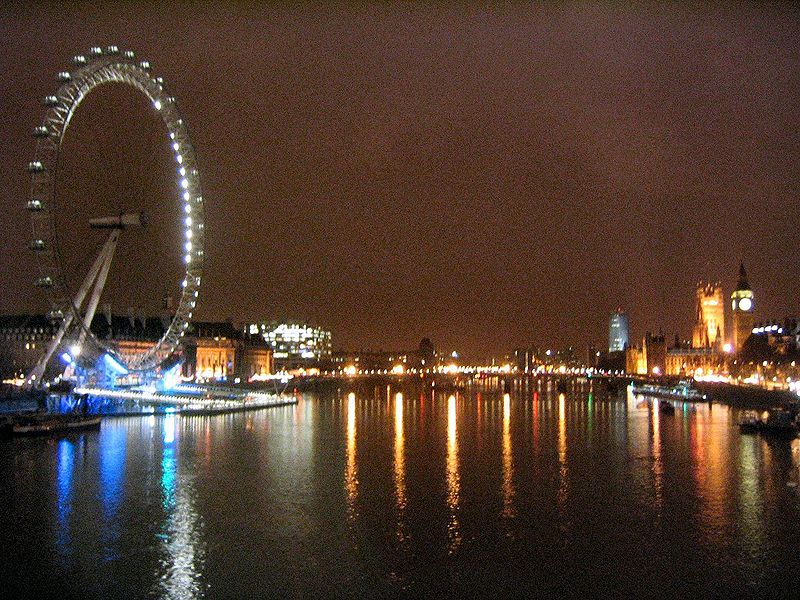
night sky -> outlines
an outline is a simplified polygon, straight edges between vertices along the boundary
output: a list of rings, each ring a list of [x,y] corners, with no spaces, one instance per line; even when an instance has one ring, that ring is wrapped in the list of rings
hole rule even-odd
[[[178,101],[198,154],[206,206],[206,269],[197,318],[243,320],[288,317],[309,319],[331,329],[338,348],[413,348],[426,335],[439,347],[478,357],[502,353],[518,345],[607,344],[608,314],[619,305],[630,312],[634,336],[648,329],[690,334],[697,280],[720,279],[728,296],[743,258],[756,296],[758,320],[800,313],[798,244],[800,240],[800,13],[794,6],[717,5],[641,7],[570,5],[543,8],[371,6],[253,8],[194,5],[5,5],[0,10],[0,206],[3,226],[0,238],[0,312],[44,310],[44,296],[32,286],[36,273],[25,204],[30,180],[24,168],[36,148],[30,132],[44,116],[40,98],[58,89],[54,75],[91,46],[116,44],[150,60]],[[76,112],[64,185],[65,221],[85,222],[86,204],[160,207],[163,218],[148,233],[155,242],[133,236],[110,291],[116,313],[133,303],[151,310],[172,281],[171,212],[178,205],[163,126],[136,93],[109,89]],[[99,241],[71,235],[75,271],[85,268]]]

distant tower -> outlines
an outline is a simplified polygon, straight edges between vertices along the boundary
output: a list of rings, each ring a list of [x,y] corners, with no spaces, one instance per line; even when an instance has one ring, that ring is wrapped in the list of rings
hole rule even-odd
[[[619,309],[610,316],[609,329],[609,352],[624,351],[629,343],[629,325],[628,314]]]
[[[712,348],[721,349],[725,330],[724,321],[724,304],[722,288],[720,282],[710,283],[699,282],[696,295],[697,300],[696,309],[697,318],[693,331],[692,345],[696,348]]]
[[[743,264],[740,264],[739,277],[736,288],[731,295],[733,318],[733,348],[736,352],[740,351],[744,343],[751,334],[754,323],[754,295],[749,285],[746,272]]]

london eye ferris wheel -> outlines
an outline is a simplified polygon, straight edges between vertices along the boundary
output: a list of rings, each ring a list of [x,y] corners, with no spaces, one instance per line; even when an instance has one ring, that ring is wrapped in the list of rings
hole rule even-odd
[[[186,125],[179,111],[174,97],[167,92],[162,78],[153,76],[149,62],[137,59],[133,51],[122,51],[115,45],[104,49],[94,46],[87,55],[74,56],[72,69],[58,72],[59,89],[43,100],[46,109],[42,123],[32,131],[37,141],[34,159],[26,166],[31,175],[31,186],[26,208],[30,214],[33,235],[28,247],[36,254],[39,272],[35,285],[47,292],[50,305],[49,317],[60,324],[56,334],[27,380],[32,386],[41,382],[48,363],[58,348],[68,343],[85,357],[107,352],[131,371],[146,371],[156,367],[175,350],[186,331],[198,298],[204,259],[203,198],[195,154]],[[98,306],[120,236],[126,229],[143,227],[147,222],[147,215],[139,211],[95,215],[89,222],[93,229],[107,230],[108,237],[80,285],[72,285],[65,273],[64,242],[76,233],[59,222],[58,215],[64,209],[59,187],[64,159],[63,143],[75,112],[85,98],[98,88],[107,84],[123,84],[145,96],[165,127],[174,161],[174,202],[179,203],[181,240],[174,243],[173,252],[178,253],[181,262],[180,297],[173,316],[161,338],[124,357],[118,354],[113,345],[93,333],[90,326]]]

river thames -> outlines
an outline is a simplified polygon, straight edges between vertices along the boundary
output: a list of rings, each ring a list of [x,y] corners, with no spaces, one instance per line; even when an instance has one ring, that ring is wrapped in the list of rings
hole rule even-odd
[[[300,396],[297,405],[213,417],[150,416],[105,419],[101,430],[63,437],[0,441],[2,503],[0,585],[13,597],[220,597],[615,596],[794,596],[800,564],[799,441],[739,434],[737,410],[720,404],[678,404],[674,414],[660,413],[657,402],[628,394],[609,395],[602,386],[577,378],[562,396],[551,379],[518,380],[508,395],[491,386],[437,391],[418,383],[371,385],[355,382]]]

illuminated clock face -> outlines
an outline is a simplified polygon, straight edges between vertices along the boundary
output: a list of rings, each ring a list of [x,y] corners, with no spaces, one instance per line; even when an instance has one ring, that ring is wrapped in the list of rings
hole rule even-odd
[[[752,302],[750,298],[744,298],[739,301],[739,306],[740,310],[745,311],[749,311],[752,307]]]

